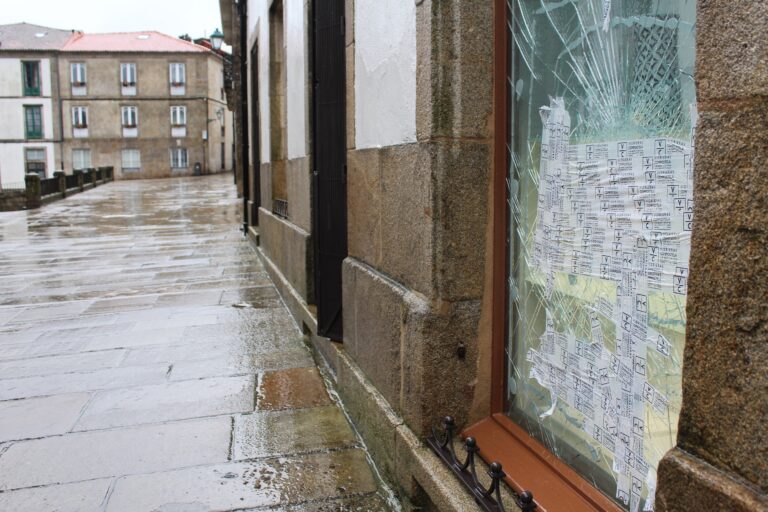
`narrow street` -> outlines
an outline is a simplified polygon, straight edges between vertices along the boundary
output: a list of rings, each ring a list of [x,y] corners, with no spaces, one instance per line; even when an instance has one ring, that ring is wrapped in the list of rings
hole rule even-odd
[[[32,211],[0,213],[0,511],[144,511],[185,512],[252,509],[319,511],[341,510],[388,511],[362,445],[323,380],[301,335],[253,250],[237,228],[242,224],[231,174],[193,178],[115,182]]]

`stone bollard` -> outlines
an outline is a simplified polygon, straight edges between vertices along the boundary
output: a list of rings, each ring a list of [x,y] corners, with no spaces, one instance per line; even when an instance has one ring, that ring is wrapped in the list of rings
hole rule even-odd
[[[28,174],[25,176],[26,194],[26,209],[35,209],[41,207],[42,203],[41,196],[41,180],[39,174]]]
[[[97,185],[97,170],[94,168],[89,168],[87,171],[90,173],[92,185],[95,188]]]
[[[77,180],[77,184],[80,192],[84,192],[84,174],[82,170],[74,170],[73,173],[76,176]]]
[[[66,175],[64,171],[56,171],[53,173],[54,177],[58,179],[59,188],[62,198],[66,198]]]

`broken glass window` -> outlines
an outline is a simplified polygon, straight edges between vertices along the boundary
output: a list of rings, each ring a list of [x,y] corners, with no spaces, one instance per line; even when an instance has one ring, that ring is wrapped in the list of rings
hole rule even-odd
[[[675,445],[681,401],[681,377],[691,228],[693,223],[693,166],[696,111],[694,78],[696,2],[691,0],[508,0],[510,41],[509,188],[510,205],[509,320],[507,351],[507,414],[594,485],[631,512],[653,510],[657,465],[663,454]]]

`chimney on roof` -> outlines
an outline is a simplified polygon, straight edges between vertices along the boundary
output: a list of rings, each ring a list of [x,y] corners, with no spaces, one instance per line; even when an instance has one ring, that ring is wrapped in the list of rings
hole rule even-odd
[[[183,34],[179,36],[179,39],[189,42],[193,42],[192,41],[191,37],[187,34]]]

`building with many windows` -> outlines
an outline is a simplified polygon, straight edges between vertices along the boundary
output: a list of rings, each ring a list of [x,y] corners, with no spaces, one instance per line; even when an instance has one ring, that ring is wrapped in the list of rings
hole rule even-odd
[[[30,172],[50,177],[61,157],[60,101],[58,83],[58,51],[72,36],[72,32],[24,23],[0,26],[0,128],[0,187],[23,187],[24,175]]]
[[[113,166],[117,179],[158,177],[217,172],[232,169],[232,118],[224,97],[223,55],[205,46],[156,32],[93,34],[57,30],[25,24],[0,26],[0,65],[6,71],[0,79],[0,112],[5,120],[0,129],[0,156],[0,175],[5,182],[23,182],[25,172],[36,172],[45,177],[57,170],[68,172],[91,167]]]
[[[156,32],[104,34],[77,34],[63,47],[59,64],[59,73],[62,78],[61,92],[64,141],[63,160],[65,169],[78,169],[93,166],[114,166],[118,179],[171,176],[193,174],[198,163],[202,173],[230,170],[232,166],[232,118],[223,95],[223,58],[206,47]]]

